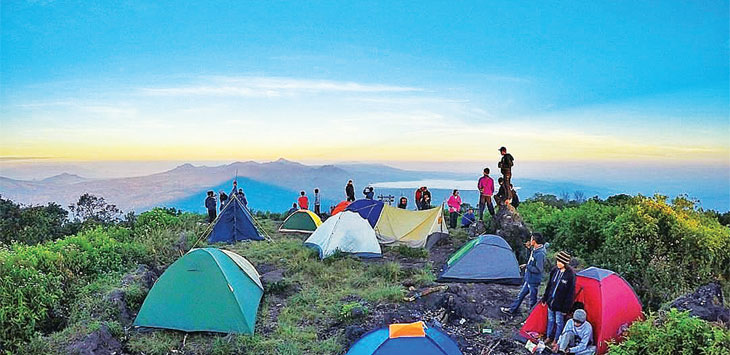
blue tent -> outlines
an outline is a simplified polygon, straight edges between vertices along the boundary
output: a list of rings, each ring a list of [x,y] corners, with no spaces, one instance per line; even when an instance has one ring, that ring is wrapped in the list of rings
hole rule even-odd
[[[361,199],[353,202],[345,209],[348,211],[357,212],[361,217],[367,220],[372,227],[374,227],[379,219],[384,205],[383,202],[374,200],[366,199]]]
[[[431,355],[461,355],[462,353],[455,341],[446,334],[437,328],[428,328],[421,322],[399,325],[395,324],[369,332],[352,345],[352,346],[345,355],[393,355],[408,354]],[[421,331],[413,331],[413,327],[422,327]],[[400,329],[394,329],[395,326],[400,326]]]
[[[507,242],[498,235],[482,235],[467,243],[449,258],[438,280],[440,282],[477,282],[496,283],[517,285],[521,284],[522,280],[517,260],[514,253]]]
[[[262,240],[264,239],[256,227],[253,218],[248,210],[234,193],[230,198],[214,222],[211,232],[208,238],[208,243],[224,242],[231,243],[244,240]]]

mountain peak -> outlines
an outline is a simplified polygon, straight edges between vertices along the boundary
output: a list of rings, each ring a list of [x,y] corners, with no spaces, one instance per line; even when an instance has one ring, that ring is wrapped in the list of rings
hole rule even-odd
[[[87,179],[74,174],[64,172],[60,174],[43,179],[41,182],[45,183],[68,184],[82,181],[86,181]]]

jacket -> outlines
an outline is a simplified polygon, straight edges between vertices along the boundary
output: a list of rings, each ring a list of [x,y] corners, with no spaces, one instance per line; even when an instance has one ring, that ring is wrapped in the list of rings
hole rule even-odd
[[[298,201],[298,204],[301,209],[308,209],[308,198],[305,196],[300,196],[297,201]]]
[[[352,184],[348,184],[345,189],[346,195],[347,197],[353,199],[354,201],[355,197],[354,187]]]
[[[207,197],[205,200],[205,206],[207,210],[216,210],[216,201],[214,197]]]
[[[461,207],[462,201],[461,197],[456,195],[452,194],[448,200],[447,204],[449,207],[449,211],[450,213],[455,212],[459,212]]]
[[[475,221],[475,217],[473,213],[467,213],[462,216],[462,220],[461,222],[462,226],[468,226]]]
[[[512,196],[512,200],[511,205],[516,208],[519,206],[520,202],[519,198],[515,190],[513,188],[511,192]]]
[[[526,265],[524,277],[525,281],[529,284],[534,285],[539,285],[542,280],[542,275],[544,271],[544,266],[546,255],[546,248],[544,245],[539,247],[532,250],[530,257]]]
[[[488,176],[482,176],[478,181],[478,191],[480,191],[482,196],[492,196],[494,193],[494,182],[492,178]]]
[[[508,153],[507,153],[502,156],[502,157],[499,163],[498,162],[498,167],[502,169],[503,170],[509,170],[513,167],[514,163],[514,159],[512,155]]]
[[[592,344],[593,340],[593,332],[592,325],[587,321],[580,325],[582,326],[575,326],[574,319],[569,319],[566,323],[563,329],[563,333],[569,332],[573,332],[575,336],[575,341],[576,345],[567,349],[572,353],[577,353],[586,350],[588,346]]]
[[[542,302],[546,303],[551,310],[566,313],[571,311],[573,305],[575,290],[575,273],[572,268],[566,267],[564,272],[562,272],[556,267],[551,271],[549,280],[544,294],[542,298]]]
[[[363,195],[364,194],[366,199],[368,199],[372,200],[374,197],[374,192],[367,188],[366,187],[363,191]]]

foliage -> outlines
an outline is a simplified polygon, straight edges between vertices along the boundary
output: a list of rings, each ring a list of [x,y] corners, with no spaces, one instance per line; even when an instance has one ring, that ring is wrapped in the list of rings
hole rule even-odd
[[[609,198],[606,202],[594,199],[575,207],[556,208],[541,202],[529,202],[520,206],[520,212],[525,221],[536,231],[542,232],[553,245],[553,249],[567,249],[591,265],[610,269],[619,273],[631,283],[645,304],[652,308],[658,307],[660,303],[707,282],[730,279],[730,257],[727,251],[730,246],[730,229],[719,224],[718,220],[697,208],[695,202],[681,196],[670,202],[663,196],[648,197],[639,196],[630,198],[625,197]]]
[[[621,344],[610,344],[609,354],[616,355],[651,354],[693,354],[722,355],[727,354],[730,348],[730,330],[709,323],[698,318],[690,316],[688,312],[683,312],[673,309],[665,314],[651,314],[647,320],[633,323],[629,329],[627,338]]]
[[[85,193],[79,199],[75,204],[69,205],[69,209],[75,220],[87,224],[95,225],[99,224],[104,225],[110,225],[120,221],[122,215],[122,211],[112,204],[108,204],[104,198]]]
[[[63,236],[73,234],[77,232],[80,226],[78,223],[72,223],[67,220],[68,212],[59,205],[54,203],[50,203],[44,206],[22,206],[11,201],[0,197],[0,243],[8,245],[15,241],[26,244],[35,244],[50,240],[58,239]]]
[[[427,249],[423,248],[412,248],[405,245],[400,245],[394,248],[399,254],[405,257],[412,258],[428,258],[429,253]]]
[[[338,320],[343,321],[351,320],[357,318],[366,316],[369,312],[369,308],[359,302],[349,302],[340,305],[338,315]]]

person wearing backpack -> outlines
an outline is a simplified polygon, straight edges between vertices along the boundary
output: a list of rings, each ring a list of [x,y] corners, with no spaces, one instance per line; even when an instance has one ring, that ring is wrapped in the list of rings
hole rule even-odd
[[[514,159],[512,155],[507,152],[507,148],[503,146],[499,150],[502,157],[498,165],[501,170],[503,177],[504,186],[511,186],[511,179],[512,175],[511,170],[514,164]],[[511,189],[505,189],[506,195],[505,204],[511,204]]]

